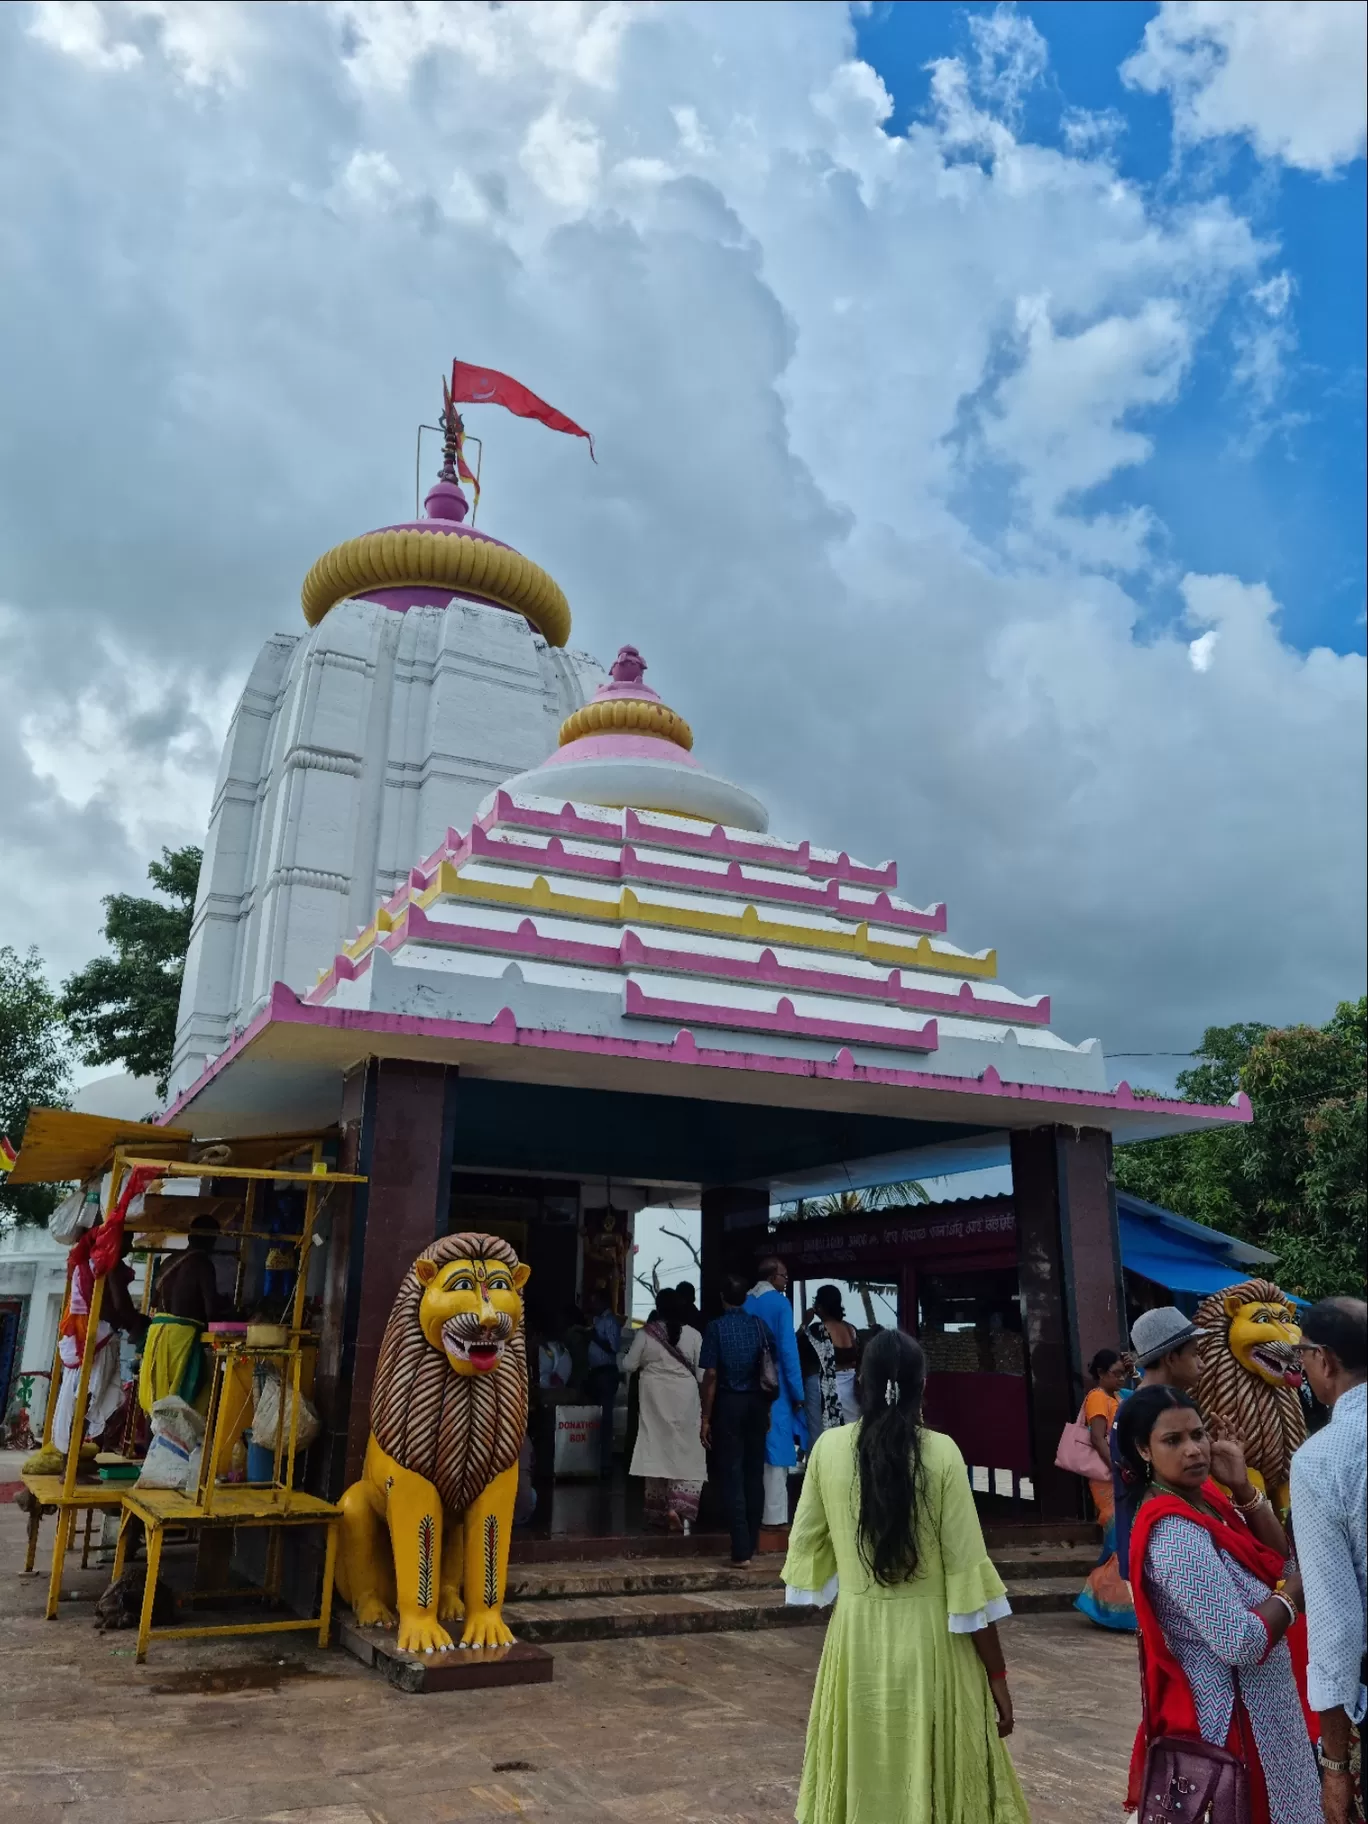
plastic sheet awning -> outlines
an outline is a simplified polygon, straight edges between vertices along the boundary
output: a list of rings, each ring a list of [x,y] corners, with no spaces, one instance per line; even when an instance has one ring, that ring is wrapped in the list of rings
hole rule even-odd
[[[1175,1253],[1128,1249],[1123,1245],[1123,1267],[1146,1278],[1171,1291],[1205,1295],[1237,1284],[1250,1276],[1248,1270],[1234,1265],[1196,1256],[1180,1256]]]

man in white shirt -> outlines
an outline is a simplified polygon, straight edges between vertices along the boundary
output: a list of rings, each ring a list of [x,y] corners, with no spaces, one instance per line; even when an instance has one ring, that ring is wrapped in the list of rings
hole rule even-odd
[[[1305,1442],[1292,1457],[1291,1500],[1296,1553],[1303,1579],[1309,1645],[1308,1698],[1321,1720],[1322,1805],[1326,1824],[1348,1824],[1357,1815],[1351,1759],[1351,1725],[1362,1724],[1368,1705],[1364,1654],[1368,1639],[1368,1305],[1354,1298],[1333,1298],[1315,1305],[1302,1320],[1301,1363],[1315,1396],[1331,1409],[1331,1422]]]

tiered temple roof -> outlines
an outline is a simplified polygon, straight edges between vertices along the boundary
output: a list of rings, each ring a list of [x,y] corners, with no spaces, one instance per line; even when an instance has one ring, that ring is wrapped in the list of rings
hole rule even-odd
[[[994,952],[967,952],[948,940],[945,906],[918,907],[897,896],[895,863],[864,864],[843,853],[665,813],[561,801],[503,789],[464,835],[452,830],[304,998],[313,1005],[481,1024],[497,1019],[599,1043],[634,1039],[676,1054],[681,1046],[733,1054],[727,1061],[815,1060],[887,1070],[977,1077],[992,1066],[1003,1080],[1105,1091],[1105,1066],[1096,1041],[1074,1046],[1049,1031],[1049,999],[1021,996],[997,984]]]

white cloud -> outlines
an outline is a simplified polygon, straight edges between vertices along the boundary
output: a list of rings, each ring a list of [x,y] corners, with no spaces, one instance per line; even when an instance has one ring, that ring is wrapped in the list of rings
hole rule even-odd
[[[32,10],[29,32],[39,42],[94,70],[108,71],[128,69],[141,61],[141,52],[134,44],[112,38],[104,8],[91,0],[39,0]]]
[[[30,36],[95,71],[127,72],[145,61],[141,40],[160,53],[186,87],[203,89],[231,85],[241,79],[242,59],[251,35],[250,14],[231,0],[110,0],[37,0],[29,27]]]
[[[602,143],[589,122],[567,117],[553,106],[530,124],[520,154],[522,166],[550,202],[568,211],[585,210],[596,198],[599,185]]]
[[[1364,77],[1368,46],[1368,8],[1359,0],[1166,0],[1157,15],[1147,23],[1141,48],[1121,67],[1124,80],[1149,92],[1170,94],[1178,138],[1192,142],[1228,135],[1246,135],[1262,157],[1325,175],[1363,155],[1368,114]]]
[[[1023,21],[995,17],[932,77],[932,106],[899,136],[843,9],[814,5],[566,8],[356,5],[251,11],[213,105],[170,60],[158,21],[141,20],[142,69],[100,82],[18,28],[0,47],[18,66],[0,142],[0,204],[23,258],[0,295],[0,336],[28,352],[0,420],[0,567],[16,618],[7,650],[24,726],[0,725],[0,845],[17,892],[0,906],[0,941],[39,939],[63,972],[94,949],[101,891],[138,886],[155,845],[200,834],[218,730],[235,681],[271,631],[302,632],[297,585],[321,549],[412,510],[413,433],[453,352],[509,370],[597,433],[599,466],[569,440],[486,412],[482,524],[547,565],[571,597],[577,642],[606,655],[630,638],[697,733],[700,756],[768,796],[777,828],[900,862],[911,898],[947,897],[956,936],[998,946],[1011,985],[1053,991],[1063,1029],[1138,1050],[1186,1044],[1209,1019],[1318,1017],[1361,980],[1363,661],[1289,647],[1258,576],[1187,578],[1186,625],[1156,628],[1141,609],[1184,564],[1125,486],[1155,455],[1201,351],[1231,313],[1268,335],[1292,315],[1273,253],[1220,193],[1125,182],[1085,132],[1061,148],[1032,143],[1018,113],[1040,59]],[[1298,945],[1267,895],[1270,861],[1302,887]],[[51,878],[67,885],[40,929],[32,910]]]
[[[357,149],[350,157],[341,176],[339,186],[341,195],[348,201],[370,210],[388,207],[402,192],[402,179],[389,157],[382,151]],[[453,193],[457,192],[457,184],[453,178]]]

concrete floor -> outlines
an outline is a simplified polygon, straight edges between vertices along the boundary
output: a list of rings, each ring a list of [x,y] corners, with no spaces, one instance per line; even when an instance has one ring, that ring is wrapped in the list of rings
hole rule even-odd
[[[155,1644],[146,1667],[134,1667],[131,1634],[97,1634],[89,1601],[66,1604],[55,1623],[42,1620],[47,1575],[22,1577],[23,1518],[14,1508],[0,1509],[0,1817],[10,1824],[475,1824],[518,1816],[552,1824],[779,1824],[793,1817],[807,1710],[822,1637],[818,1629],[589,1643],[556,1649],[554,1684],[517,1690],[415,1697],[400,1695],[340,1653],[261,1638]],[[1036,1819],[1054,1824],[1116,1824],[1138,1708],[1133,1642],[1101,1633],[1073,1615],[1017,1618],[1003,1628],[1019,1722],[1011,1749]],[[72,1570],[66,1586],[94,1593],[104,1578]],[[52,1521],[45,1521],[38,1562],[50,1546]]]

